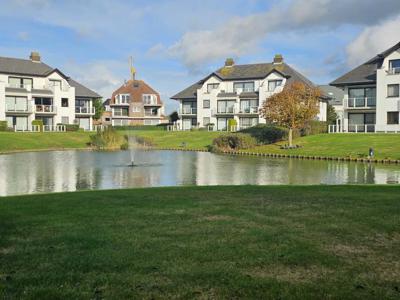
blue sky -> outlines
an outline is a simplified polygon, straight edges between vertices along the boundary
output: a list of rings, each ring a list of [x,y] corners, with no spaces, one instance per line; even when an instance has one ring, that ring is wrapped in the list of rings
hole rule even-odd
[[[328,83],[344,72],[400,41],[400,0],[263,0],[179,0],[129,1],[117,0],[111,1],[99,0],[95,1],[19,0],[10,1],[0,0],[0,56],[27,58],[32,50],[40,51],[44,62],[63,71],[106,97],[129,76],[128,57],[133,55],[138,78],[143,79],[160,92],[169,113],[177,106],[169,97],[221,66],[227,57],[233,57],[237,63],[270,62],[275,53],[282,53],[286,62],[296,68],[318,84]]]

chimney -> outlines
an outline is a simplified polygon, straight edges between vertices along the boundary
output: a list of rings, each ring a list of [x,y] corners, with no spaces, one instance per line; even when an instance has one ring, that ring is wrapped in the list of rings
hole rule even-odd
[[[30,55],[30,57],[31,61],[36,62],[41,62],[41,58],[39,52],[33,51],[32,51]]]
[[[273,61],[274,64],[282,64],[284,59],[283,60],[283,56],[280,54],[276,54]]]
[[[235,63],[233,59],[234,58],[227,58],[225,62],[225,67],[232,67]]]

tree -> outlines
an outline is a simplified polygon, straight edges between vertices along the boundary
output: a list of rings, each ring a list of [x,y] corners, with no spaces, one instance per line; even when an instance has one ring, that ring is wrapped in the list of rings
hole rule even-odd
[[[335,109],[332,105],[328,104],[327,109],[327,123],[330,125],[335,125],[338,118],[338,116],[335,110]]]
[[[179,116],[177,112],[176,111],[172,112],[169,116],[169,119],[170,123],[173,123],[177,121],[178,119],[179,121]]]
[[[307,123],[315,118],[319,111],[319,100],[321,96],[321,91],[317,88],[307,86],[300,82],[295,82],[286,87],[279,93],[273,95],[265,101],[260,111],[262,117],[264,117],[267,121],[289,129],[289,134],[288,139],[289,141],[289,147],[292,147],[293,130],[303,128]]]
[[[104,108],[102,98],[98,98],[93,101],[93,106],[95,109],[95,114],[93,118],[96,120],[99,120],[101,117],[104,111]]]

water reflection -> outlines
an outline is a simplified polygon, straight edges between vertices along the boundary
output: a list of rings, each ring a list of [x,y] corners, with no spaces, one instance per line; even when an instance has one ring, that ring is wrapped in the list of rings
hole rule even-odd
[[[250,157],[219,155],[208,153],[161,151],[137,151],[136,155],[137,167],[128,167],[130,156],[128,152],[55,151],[51,152],[23,153],[4,155],[0,155],[0,196],[31,193],[71,191],[87,189],[103,189],[156,186],[191,185],[221,185],[256,184],[260,185],[275,184],[375,184],[398,183],[400,179],[400,168],[396,166],[328,161],[315,161],[288,159],[272,159],[257,157]]]

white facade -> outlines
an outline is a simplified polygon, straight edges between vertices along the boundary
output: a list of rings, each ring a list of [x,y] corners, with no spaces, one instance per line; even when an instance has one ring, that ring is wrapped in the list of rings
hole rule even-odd
[[[55,131],[57,124],[79,124],[81,128],[88,130],[92,130],[93,116],[95,112],[91,98],[80,98],[75,96],[75,87],[72,87],[66,79],[59,72],[55,71],[45,77],[37,76],[6,74],[0,74],[0,121],[7,121],[9,127],[19,131],[26,131],[32,130],[32,120],[42,120],[48,131]]]
[[[400,50],[398,49],[385,56],[380,66],[376,71],[376,83],[364,84],[343,84],[342,87],[345,93],[342,112],[339,115],[336,126],[331,126],[330,131],[333,132],[400,132],[399,116],[400,112],[400,97],[399,93],[400,81]]]
[[[272,95],[281,91],[287,82],[287,79],[278,72],[272,72],[266,77],[261,79],[247,80],[222,80],[214,75],[208,78],[198,90],[196,99],[179,99],[179,110],[180,119],[178,122],[179,129],[188,130],[194,127],[205,127],[209,124],[214,124],[213,130],[227,130],[227,123],[229,119],[236,119],[237,129],[242,129],[266,122],[261,116],[259,111],[266,99]],[[316,119],[322,121],[326,121],[327,111],[327,103],[320,101],[320,111]]]

